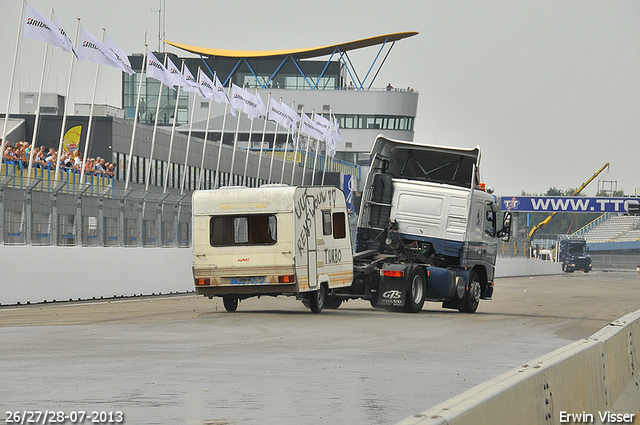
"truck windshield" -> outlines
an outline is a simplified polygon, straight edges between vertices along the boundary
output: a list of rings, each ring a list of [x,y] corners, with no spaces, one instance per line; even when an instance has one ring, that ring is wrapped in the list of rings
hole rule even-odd
[[[275,215],[271,214],[257,214],[253,215],[212,216],[210,222],[210,246],[256,245],[276,244],[277,239],[277,220]]]
[[[584,254],[585,250],[585,245],[570,245],[569,248],[569,254],[574,255],[580,255]]]

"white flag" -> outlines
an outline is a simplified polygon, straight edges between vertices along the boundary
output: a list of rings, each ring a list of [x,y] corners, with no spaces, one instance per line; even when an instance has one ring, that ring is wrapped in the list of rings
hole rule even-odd
[[[294,121],[292,125],[295,127],[295,123],[300,122],[301,118],[292,108],[287,105],[283,103],[281,105],[282,107],[293,120]]]
[[[60,48],[67,52],[71,52],[71,47],[67,41],[69,37],[63,37],[63,36],[58,29],[59,25],[54,25],[50,20],[46,18],[29,5],[26,3],[23,37],[26,38],[39,40]]]
[[[214,86],[215,90],[215,94],[218,103],[226,103],[230,105],[231,107],[231,100],[228,95],[227,92],[222,84],[218,78],[216,74],[215,76]],[[232,106],[231,110],[233,115],[235,116],[235,113]]]
[[[200,93],[198,81],[192,74],[188,68],[186,64],[185,63],[184,70],[184,78],[187,84],[183,87],[183,90],[186,91]]]
[[[132,68],[129,60],[126,54],[123,49],[116,44],[105,34],[105,39],[104,43],[105,45],[116,59],[118,64],[118,67],[130,75],[136,74]]]
[[[324,129],[323,131],[325,139],[327,137],[328,137],[331,130],[331,122],[327,119],[320,115],[314,112],[313,121],[319,126]]]
[[[319,126],[305,114],[303,112],[302,117],[302,121],[300,131],[302,134],[306,134],[312,137],[320,140],[324,139],[323,128]]]
[[[243,111],[249,116],[256,118],[261,115],[261,111],[260,104],[263,102],[247,91],[234,84],[232,84],[231,106],[236,109]],[[264,109],[264,105],[262,103],[262,109]]]
[[[334,136],[334,140],[337,142],[338,141],[342,141],[341,136],[339,132],[339,126],[338,121],[334,115],[333,120],[332,132]]]
[[[173,86],[179,86],[184,87],[188,85],[188,84],[184,76],[171,60],[168,56],[167,59],[167,70],[169,71],[171,78]]]
[[[78,59],[80,59],[73,45],[73,43],[67,35],[66,33],[60,24],[57,18],[54,13],[53,17],[54,21],[53,22],[55,26],[61,35],[66,47],[62,50],[69,52],[69,51],[73,52]]]
[[[333,119],[333,123],[331,127],[330,133],[327,140],[327,155],[330,157],[334,157],[336,153],[337,147],[337,143],[342,140],[339,131],[339,125],[337,120],[334,115]]]
[[[335,156],[337,147],[335,140],[331,139],[327,141],[327,156],[332,158]]]
[[[81,27],[81,40],[80,44],[77,48],[78,56],[80,60],[88,60],[96,63],[121,69],[120,64],[113,53],[108,49],[109,48]]]
[[[219,104],[219,102],[216,96],[216,91],[213,83],[209,77],[199,68],[199,74],[198,78],[199,84],[199,89],[200,93],[204,98],[209,99],[216,100]]]
[[[258,92],[258,90],[256,87],[255,97],[258,102],[258,107],[259,115],[264,116],[266,116],[267,113],[265,104],[264,103]]]
[[[160,63],[150,50],[147,47],[147,66],[146,73],[147,77],[153,78],[159,81],[163,84],[173,89],[173,85],[171,80],[171,76],[167,70],[162,63]]]
[[[225,102],[230,104],[229,99],[219,81],[215,76],[216,83],[212,82],[210,78],[199,68],[199,88],[200,94],[204,97],[215,101],[220,104]],[[231,106],[231,113],[235,118],[236,113]]]
[[[270,106],[268,115],[268,119],[274,121],[283,126],[287,128],[291,128],[294,123],[300,121],[300,117],[290,108],[287,105],[279,103],[272,97],[270,100]]]

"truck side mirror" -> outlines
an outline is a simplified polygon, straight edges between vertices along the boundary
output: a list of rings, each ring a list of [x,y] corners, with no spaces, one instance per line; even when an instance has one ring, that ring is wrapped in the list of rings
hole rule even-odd
[[[512,212],[508,211],[504,213],[503,220],[503,227],[498,233],[498,235],[503,241],[508,242],[510,238],[511,233],[511,229],[512,221],[511,223],[512,215],[511,213]]]

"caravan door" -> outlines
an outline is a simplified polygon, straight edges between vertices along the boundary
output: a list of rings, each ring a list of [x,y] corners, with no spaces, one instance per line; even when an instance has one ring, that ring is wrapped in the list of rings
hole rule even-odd
[[[312,215],[311,222],[309,227],[307,259],[309,287],[314,290],[317,286],[318,277],[317,270],[317,237],[316,233],[317,220],[318,218],[316,212],[313,208],[314,202],[313,196],[307,196],[307,206],[311,206],[310,211]]]

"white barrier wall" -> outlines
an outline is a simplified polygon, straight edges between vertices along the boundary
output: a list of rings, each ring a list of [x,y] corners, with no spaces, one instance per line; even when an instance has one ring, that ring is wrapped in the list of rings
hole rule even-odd
[[[0,246],[0,256],[2,267],[0,274],[0,305],[34,303],[48,301],[62,301],[120,296],[146,295],[194,291],[194,286],[191,269],[192,259],[192,250],[188,248],[148,248],[90,247],[20,246]]]
[[[587,339],[575,342],[469,390],[417,415],[405,419],[396,425],[493,425],[583,423],[596,424],[615,423],[640,424],[640,309],[609,325]]]
[[[504,277],[532,276],[558,274],[562,274],[562,263],[548,262],[536,259],[520,258],[510,258],[498,257],[496,261],[495,272],[495,277],[499,278]]]
[[[17,304],[99,298],[193,291],[191,268],[192,264],[192,250],[187,248],[152,248],[25,246],[0,246],[0,257],[3,267],[0,277],[0,305]],[[550,274],[561,274],[561,264],[521,258],[497,258],[496,277],[528,276]]]

